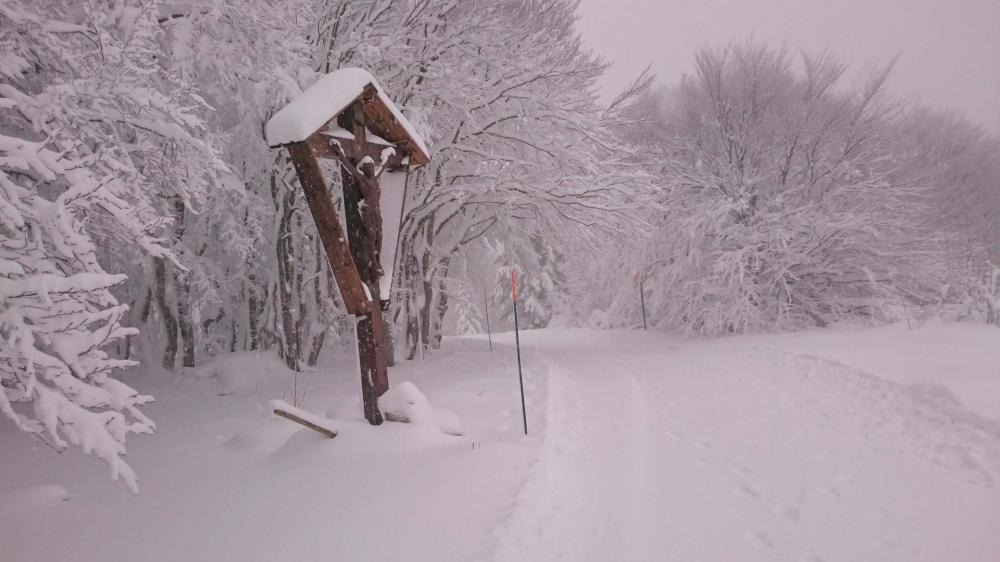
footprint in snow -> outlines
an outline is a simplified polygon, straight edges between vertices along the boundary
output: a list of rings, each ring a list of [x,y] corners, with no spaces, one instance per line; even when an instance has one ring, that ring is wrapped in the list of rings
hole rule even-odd
[[[772,510],[776,518],[784,522],[795,523],[800,520],[800,512],[795,508],[786,504],[776,504]]]
[[[769,537],[764,532],[753,532],[747,531],[742,536],[743,540],[755,548],[763,550],[771,549],[773,545]]]
[[[832,498],[837,499],[841,499],[842,495],[839,489],[831,485],[832,486],[824,486],[817,488],[820,492]]]
[[[867,509],[866,516],[869,523],[874,526],[881,526],[888,518],[888,512],[884,508],[878,507]]]
[[[843,473],[845,474],[839,474],[835,475],[833,479],[837,484],[841,485],[845,485],[849,484],[855,480],[855,474],[849,474]]]
[[[756,490],[749,486],[745,484],[738,484],[733,487],[734,492],[747,497],[752,498],[758,498],[759,494]]]

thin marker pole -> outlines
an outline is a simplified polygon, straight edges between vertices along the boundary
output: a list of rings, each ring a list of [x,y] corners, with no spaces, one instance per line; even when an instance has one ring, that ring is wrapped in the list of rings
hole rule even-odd
[[[526,411],[524,390],[522,368],[519,340],[519,333],[517,308],[516,273],[512,268],[511,273],[511,286],[515,328],[515,335],[520,389],[522,412],[523,426],[524,434],[527,435],[528,433],[526,417]]]
[[[487,325],[489,343],[490,351],[493,351],[491,332],[489,317],[488,300],[486,290],[483,290],[484,296],[485,311],[486,327]]]
[[[644,285],[641,277],[639,283],[640,292],[640,296],[642,312],[643,326],[644,330],[647,330],[647,326],[646,309],[644,299]]]

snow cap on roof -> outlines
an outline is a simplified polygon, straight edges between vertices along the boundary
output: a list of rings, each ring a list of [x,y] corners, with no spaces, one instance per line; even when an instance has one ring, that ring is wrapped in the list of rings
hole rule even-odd
[[[369,127],[380,136],[392,142],[405,144],[410,152],[419,151],[414,157],[414,161],[423,162],[429,161],[429,152],[419,134],[385,93],[375,78],[368,72],[359,68],[342,68],[323,76],[271,118],[266,125],[265,134],[268,144],[273,147],[305,140],[357,99],[369,84],[376,89],[378,103],[385,109],[365,107],[365,114],[370,122]]]

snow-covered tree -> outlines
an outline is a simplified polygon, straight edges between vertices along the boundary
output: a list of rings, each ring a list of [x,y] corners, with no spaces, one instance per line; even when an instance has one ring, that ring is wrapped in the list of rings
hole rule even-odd
[[[513,311],[511,295],[510,278],[511,271],[515,271],[517,282],[518,304],[518,319],[521,328],[543,328],[549,325],[554,315],[562,306],[561,292],[565,284],[560,262],[560,252],[551,245],[551,240],[538,236],[533,236],[528,239],[528,245],[514,248],[497,250],[493,268],[496,272],[492,300],[492,307],[498,320],[504,323],[500,327],[505,328],[513,326]]]
[[[983,290],[988,284],[992,270],[1000,261],[1000,224],[996,219],[1000,212],[1000,141],[958,114],[937,112],[920,106],[908,111],[899,129],[905,144],[910,174],[921,177],[931,185],[930,201],[933,212],[927,223],[928,229],[936,232],[946,250],[940,260],[946,269],[946,285],[941,296],[941,304],[947,309],[958,307],[959,316],[964,316],[963,308],[983,309],[989,306]]]
[[[120,303],[115,293],[127,278],[118,272],[141,256],[175,262],[159,235],[168,222],[156,197],[165,194],[196,206],[227,170],[206,138],[204,124],[193,111],[204,104],[196,94],[159,66],[156,4],[48,2],[43,6],[18,0],[6,0],[0,4],[0,193],[0,380],[0,410],[20,427],[59,450],[73,444],[109,463],[114,480],[120,478],[136,492],[137,476],[122,458],[128,433],[151,433],[155,426],[138,408],[151,400],[110,375],[136,362],[108,355],[109,346],[135,335],[137,330],[122,325],[129,307]]]
[[[642,173],[625,163],[630,150],[619,142],[605,122],[606,114],[597,102],[594,82],[606,65],[581,47],[573,25],[574,2],[469,2],[449,8],[448,17],[436,24],[431,55],[416,58],[423,63],[420,78],[401,87],[401,96],[428,125],[433,161],[414,177],[402,239],[404,255],[418,257],[423,296],[419,315],[410,315],[404,322],[412,355],[416,347],[412,335],[423,334],[425,345],[435,346],[439,340],[441,324],[449,306],[448,285],[453,259],[478,247],[474,244],[483,237],[514,247],[530,247],[532,235],[546,236],[546,245],[557,246],[572,239],[581,243],[627,229],[643,196],[638,186]],[[400,306],[398,310],[415,311],[418,307]],[[403,279],[403,286],[412,286],[411,279]]]
[[[360,66],[372,71],[433,146],[433,165],[412,177],[400,259],[411,264],[414,256],[421,260],[420,279],[408,277],[414,269],[397,267],[401,287],[419,286],[421,307],[405,305],[415,291],[397,291],[396,309],[413,353],[418,321],[428,345],[436,345],[451,290],[468,283],[451,272],[452,263],[484,236],[528,246],[532,235],[546,236],[551,247],[568,240],[579,243],[629,229],[638,197],[630,185],[640,173],[623,163],[627,152],[608,131],[609,114],[595,104],[594,81],[605,65],[581,48],[572,26],[574,2],[453,2],[366,0],[300,0],[273,5],[247,0],[197,1],[157,4],[162,66],[206,101],[192,110],[207,126],[238,182],[227,182],[195,203],[163,194],[157,209],[173,221],[163,240],[178,261],[156,260],[134,272],[123,293],[133,306],[128,321],[143,328],[144,337],[127,351],[170,368],[193,364],[198,356],[223,350],[277,348],[292,369],[315,362],[340,312],[334,283],[285,154],[268,149],[260,131],[267,118],[324,73],[343,66]]]
[[[654,324],[712,333],[825,323],[850,315],[890,317],[903,305],[933,300],[943,280],[942,249],[938,235],[928,228],[931,185],[919,174],[912,173],[907,147],[898,131],[899,107],[883,93],[888,67],[851,88],[840,85],[845,68],[828,55],[804,56],[798,70],[786,51],[751,41],[699,53],[693,73],[663,99],[648,120],[653,132],[639,139],[656,150],[650,163],[661,177],[660,204],[663,209],[646,215],[654,230],[623,259],[620,248],[612,248],[609,258],[626,272],[607,293],[610,323],[636,325],[639,312],[637,277],[645,278],[646,303]]]

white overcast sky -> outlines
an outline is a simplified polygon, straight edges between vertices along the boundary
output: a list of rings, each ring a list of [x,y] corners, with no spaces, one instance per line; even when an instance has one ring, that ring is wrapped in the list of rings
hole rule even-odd
[[[673,84],[691,67],[694,52],[704,44],[721,45],[732,39],[744,40],[751,37],[812,51],[828,48],[856,70],[868,68],[900,55],[889,87],[900,97],[911,96],[930,106],[960,110],[975,122],[1000,134],[1000,0],[581,0],[579,28],[586,43],[615,64],[601,86],[606,96],[621,88],[650,63],[662,82]]]

